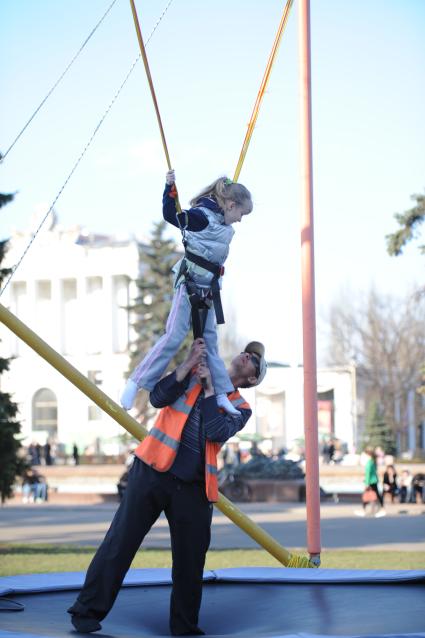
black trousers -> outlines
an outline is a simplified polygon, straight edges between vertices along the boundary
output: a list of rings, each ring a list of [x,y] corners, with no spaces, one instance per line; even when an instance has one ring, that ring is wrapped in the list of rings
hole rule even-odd
[[[206,554],[210,543],[212,512],[212,505],[207,501],[204,484],[196,483],[185,483],[169,473],[160,473],[149,467],[136,457],[129,473],[128,485],[108,532],[90,564],[83,587],[69,613],[102,620],[111,609],[131,563],[144,538],[163,511],[166,516],[170,527],[172,558],[172,587],[170,607],[170,630],[173,635],[199,634],[198,618],[202,595],[202,580]]]

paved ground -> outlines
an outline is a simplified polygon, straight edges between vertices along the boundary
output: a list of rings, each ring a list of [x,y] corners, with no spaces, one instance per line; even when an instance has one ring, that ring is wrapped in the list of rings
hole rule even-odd
[[[386,505],[387,516],[379,519],[358,517],[353,513],[360,508],[354,504],[322,504],[322,548],[327,549],[344,549],[357,548],[371,550],[406,550],[425,551],[425,505]],[[97,545],[103,537],[116,510],[117,504],[77,505],[55,505],[29,504],[25,505],[4,506],[0,510],[0,542],[44,543],[62,543],[82,545]],[[256,503],[252,504],[239,504],[240,509],[261,526],[286,548],[301,548],[306,545],[306,522],[305,505],[284,503]],[[217,549],[258,547],[254,541],[216,510],[214,515],[211,547]],[[144,548],[169,548],[169,534],[166,520],[161,517],[145,541]]]

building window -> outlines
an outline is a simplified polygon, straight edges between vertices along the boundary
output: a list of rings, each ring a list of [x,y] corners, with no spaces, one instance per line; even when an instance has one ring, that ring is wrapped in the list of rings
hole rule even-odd
[[[103,419],[102,418],[102,411],[100,407],[95,404],[92,404],[88,406],[88,418],[90,421]]]
[[[102,385],[103,381],[102,376],[101,377],[102,373],[100,370],[89,370],[87,376],[89,381],[94,384],[98,386]]]
[[[334,389],[323,392],[318,392],[317,396],[318,420],[318,431],[321,436],[331,436],[335,434],[335,424]]]
[[[34,394],[32,405],[32,428],[34,432],[46,432],[47,438],[52,437],[56,437],[57,433],[57,415],[58,411],[56,395],[51,390],[43,387]]]

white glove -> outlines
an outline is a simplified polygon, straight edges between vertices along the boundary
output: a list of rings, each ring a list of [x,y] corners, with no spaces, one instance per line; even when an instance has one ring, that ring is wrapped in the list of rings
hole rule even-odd
[[[175,182],[175,171],[173,170],[169,170],[166,174],[166,184],[169,185],[173,185]]]
[[[121,405],[124,409],[129,410],[132,408],[138,391],[138,388],[135,382],[130,379],[127,382],[123,392],[120,398]]]

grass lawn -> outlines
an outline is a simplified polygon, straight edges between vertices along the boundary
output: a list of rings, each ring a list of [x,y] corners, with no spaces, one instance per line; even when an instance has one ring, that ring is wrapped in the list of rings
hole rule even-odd
[[[87,568],[96,548],[64,545],[53,545],[37,544],[25,545],[9,544],[0,544],[0,576],[5,576],[29,573],[38,573],[72,571],[85,571]],[[425,554],[421,552],[361,551],[330,550],[322,553],[322,568],[355,569],[425,569]],[[210,551],[207,556],[206,569],[213,569],[246,566],[257,566],[280,567],[280,563],[264,551],[265,550],[218,550]],[[140,568],[171,567],[171,553],[167,550],[146,550],[138,551],[131,567]],[[302,550],[290,549],[292,553],[305,555]]]

